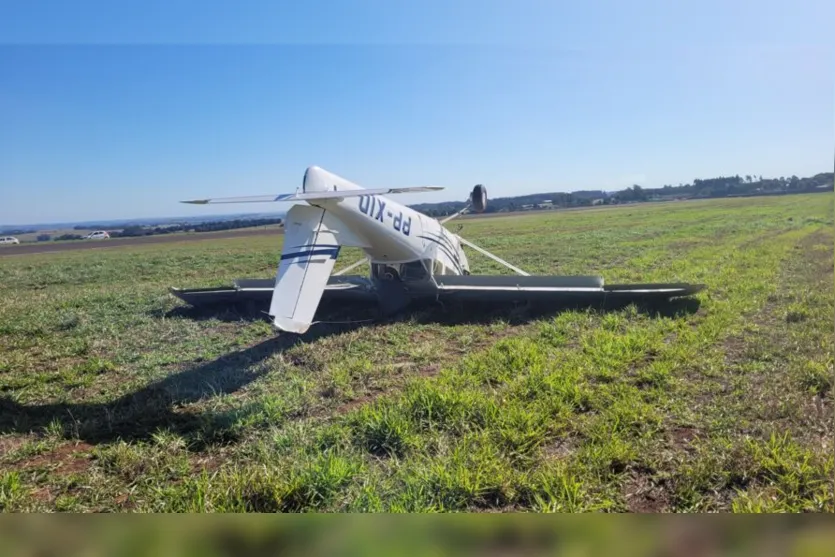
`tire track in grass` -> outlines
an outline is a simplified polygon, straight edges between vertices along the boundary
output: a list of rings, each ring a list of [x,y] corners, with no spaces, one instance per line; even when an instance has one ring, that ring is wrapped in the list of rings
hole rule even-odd
[[[747,272],[740,275],[735,285],[728,288],[728,295],[712,306],[713,319],[701,324],[698,330],[700,334],[692,345],[697,350],[691,354],[677,381],[673,383],[673,393],[669,419],[673,427],[661,467],[652,467],[633,478],[633,496],[638,492],[638,506],[642,506],[647,498],[654,499],[657,505],[675,510],[729,510],[731,494],[737,486],[744,486],[757,471],[752,462],[762,449],[763,438],[750,442],[739,437],[730,438],[728,432],[740,427],[739,421],[747,416],[738,407],[727,404],[733,389],[724,362],[729,339],[742,334],[778,288],[778,277],[786,272],[782,267],[787,255],[815,229],[808,229],[793,231],[757,244],[729,264]],[[752,276],[758,267],[767,273],[762,276]],[[798,453],[796,464],[801,464],[807,457]],[[825,466],[820,466],[812,475],[823,473]],[[767,268],[758,264],[768,260]],[[725,272],[729,278],[733,273]]]
[[[774,275],[779,259],[776,254],[789,248],[791,241],[803,233],[792,231],[770,239],[767,245],[740,253],[733,244],[723,251],[710,247],[713,256],[702,260],[725,266],[718,274],[711,265],[704,265],[702,272],[708,285],[716,286],[732,277],[738,280],[723,296],[706,300],[705,317],[692,329],[682,320],[652,320],[635,315],[610,315],[587,321],[579,336],[584,344],[583,351],[551,352],[541,357],[561,364],[551,373],[542,373],[535,360],[508,361],[505,367],[525,371],[523,381],[540,381],[534,392],[556,394],[569,408],[551,408],[537,414],[524,406],[518,408],[493,391],[494,407],[474,395],[469,405],[477,407],[475,413],[457,424],[458,446],[467,446],[466,457],[458,452],[438,452],[440,463],[431,469],[436,481],[440,475],[446,482],[431,481],[419,473],[416,480],[440,491],[431,503],[438,509],[472,506],[517,504],[523,507],[555,510],[608,508],[618,510],[630,505],[619,493],[628,471],[654,472],[658,464],[641,453],[651,447],[642,441],[660,435],[666,420],[657,407],[674,404],[663,393],[669,381],[675,383],[675,371],[710,363],[711,352],[723,331],[732,331],[744,319],[740,312],[753,310],[764,295],[769,278]],[[512,473],[513,463],[487,448],[500,444],[495,436],[487,435],[490,440],[479,444],[465,425],[482,434],[487,428],[478,428],[478,415],[492,412],[495,419],[510,415],[511,430],[527,431],[544,440],[574,437],[575,454],[550,466],[539,466],[543,474],[531,483]],[[485,361],[502,362],[502,345],[488,352],[468,373],[487,377],[487,386],[494,386],[509,379]],[[467,407],[465,388],[472,387],[458,377],[447,376],[452,390],[436,401],[441,408]],[[638,365],[656,385],[655,389],[641,389],[619,379],[619,374],[648,355],[652,356],[647,365]],[[537,352],[520,339],[503,346],[508,354]],[[403,468],[424,469],[422,453]],[[560,424],[552,429],[537,429],[537,420]],[[676,333],[676,343],[663,344],[665,335]],[[478,475],[479,465],[486,466],[490,474]],[[518,442],[515,448],[531,447],[531,443]],[[384,420],[371,433],[386,429]],[[452,458],[452,467],[440,466]],[[564,382],[552,384],[560,374]],[[534,400],[545,405],[543,397]]]
[[[796,241],[783,263],[774,287],[759,310],[749,315],[744,330],[722,342],[722,376],[716,383],[708,384],[700,395],[705,403],[695,426],[703,433],[694,445],[696,464],[677,481],[687,504],[693,497],[691,490],[719,493],[721,507],[737,511],[791,512],[832,510],[831,476],[833,467],[831,449],[832,425],[832,406],[831,402],[833,349],[831,319],[835,303],[832,291],[832,231],[819,229]],[[726,468],[728,473],[709,476],[702,473],[712,458],[716,467]],[[727,456],[735,451],[740,455],[735,461]]]

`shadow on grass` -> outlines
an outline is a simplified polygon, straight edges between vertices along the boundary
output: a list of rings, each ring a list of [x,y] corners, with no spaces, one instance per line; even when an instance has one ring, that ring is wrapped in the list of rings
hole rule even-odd
[[[626,300],[603,302],[523,303],[502,302],[498,303],[468,302],[447,303],[433,302],[414,303],[405,310],[393,316],[384,316],[377,307],[364,303],[322,303],[315,319],[320,322],[313,326],[310,331],[329,324],[349,324],[353,325],[382,324],[410,321],[425,324],[457,325],[462,324],[487,324],[499,320],[519,324],[555,315],[569,310],[620,311],[634,303],[638,312],[654,318],[663,317],[680,317],[696,313],[700,306],[700,299],[693,297],[681,297],[669,301],[635,302]],[[267,313],[269,302],[243,301],[239,303],[210,306],[180,306],[155,317],[180,318],[198,321],[215,320],[226,322],[251,321],[271,322]]]
[[[178,406],[196,402],[202,399],[238,391],[264,375],[269,369],[266,360],[270,357],[283,352],[302,342],[312,342],[322,337],[347,328],[330,326],[320,328],[302,336],[280,335],[247,348],[174,374],[108,402],[68,402],[27,405],[21,404],[7,397],[0,397],[0,433],[19,432],[41,432],[55,422],[61,425],[65,438],[78,439],[95,444],[119,439],[132,440],[148,438],[161,428],[189,436],[196,433],[201,437],[211,437],[225,428],[235,419],[230,413],[210,413],[200,414],[174,411]]]
[[[501,320],[514,326],[569,310],[589,308],[588,303],[552,306],[461,304],[443,307],[433,304],[410,308],[397,316],[381,317],[377,309],[366,306],[325,308],[316,315],[320,322],[303,335],[280,334],[250,347],[171,375],[109,402],[71,402],[25,405],[6,397],[0,397],[0,433],[40,433],[55,423],[61,426],[65,437],[93,443],[147,439],[162,428],[182,435],[197,449],[207,445],[236,439],[235,422],[253,410],[245,408],[222,412],[177,412],[176,407],[219,395],[237,392],[268,372],[267,358],[288,350],[297,344],[314,342],[320,338],[353,330],[367,325],[400,322],[453,325],[462,324],[485,324]],[[242,307],[202,308],[177,308],[166,315],[192,319],[256,320],[268,318],[260,305],[249,304]],[[639,312],[654,317],[681,317],[699,310],[699,299],[683,298],[660,304],[641,304],[636,306]],[[628,304],[594,305],[596,312],[622,309]]]

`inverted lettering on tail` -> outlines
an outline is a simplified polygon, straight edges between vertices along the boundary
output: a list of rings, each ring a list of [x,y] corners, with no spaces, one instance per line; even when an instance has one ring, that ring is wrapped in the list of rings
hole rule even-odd
[[[340,246],[335,233],[327,224],[326,211],[317,207],[296,205],[289,210],[286,217],[285,238],[279,265],[269,313],[273,318],[275,326],[283,330],[300,334],[306,332],[310,326],[340,250]]]

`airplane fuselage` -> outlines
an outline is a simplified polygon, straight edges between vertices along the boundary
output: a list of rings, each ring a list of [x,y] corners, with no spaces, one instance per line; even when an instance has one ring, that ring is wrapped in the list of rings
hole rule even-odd
[[[372,265],[398,265],[419,261],[424,262],[432,274],[461,275],[469,273],[468,261],[459,240],[436,220],[384,196],[378,195],[361,195],[363,196],[319,200],[308,202],[329,212],[347,227],[358,242]],[[311,168],[305,175],[303,186],[305,193],[310,192],[361,190],[360,186],[318,168]]]

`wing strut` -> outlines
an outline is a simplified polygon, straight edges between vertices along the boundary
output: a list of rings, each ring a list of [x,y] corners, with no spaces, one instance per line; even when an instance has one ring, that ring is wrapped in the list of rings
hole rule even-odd
[[[486,256],[503,265],[520,275],[525,276],[530,276],[528,273],[512,265],[506,261],[477,246],[471,242],[459,236],[456,237],[464,244],[472,248]]]
[[[469,204],[466,206],[461,210],[453,214],[448,216],[438,222],[442,225],[451,220],[466,213],[470,208]]]
[[[356,268],[367,261],[368,259],[367,257],[363,257],[362,259],[335,273],[333,273],[334,276],[341,275],[347,272]]]

